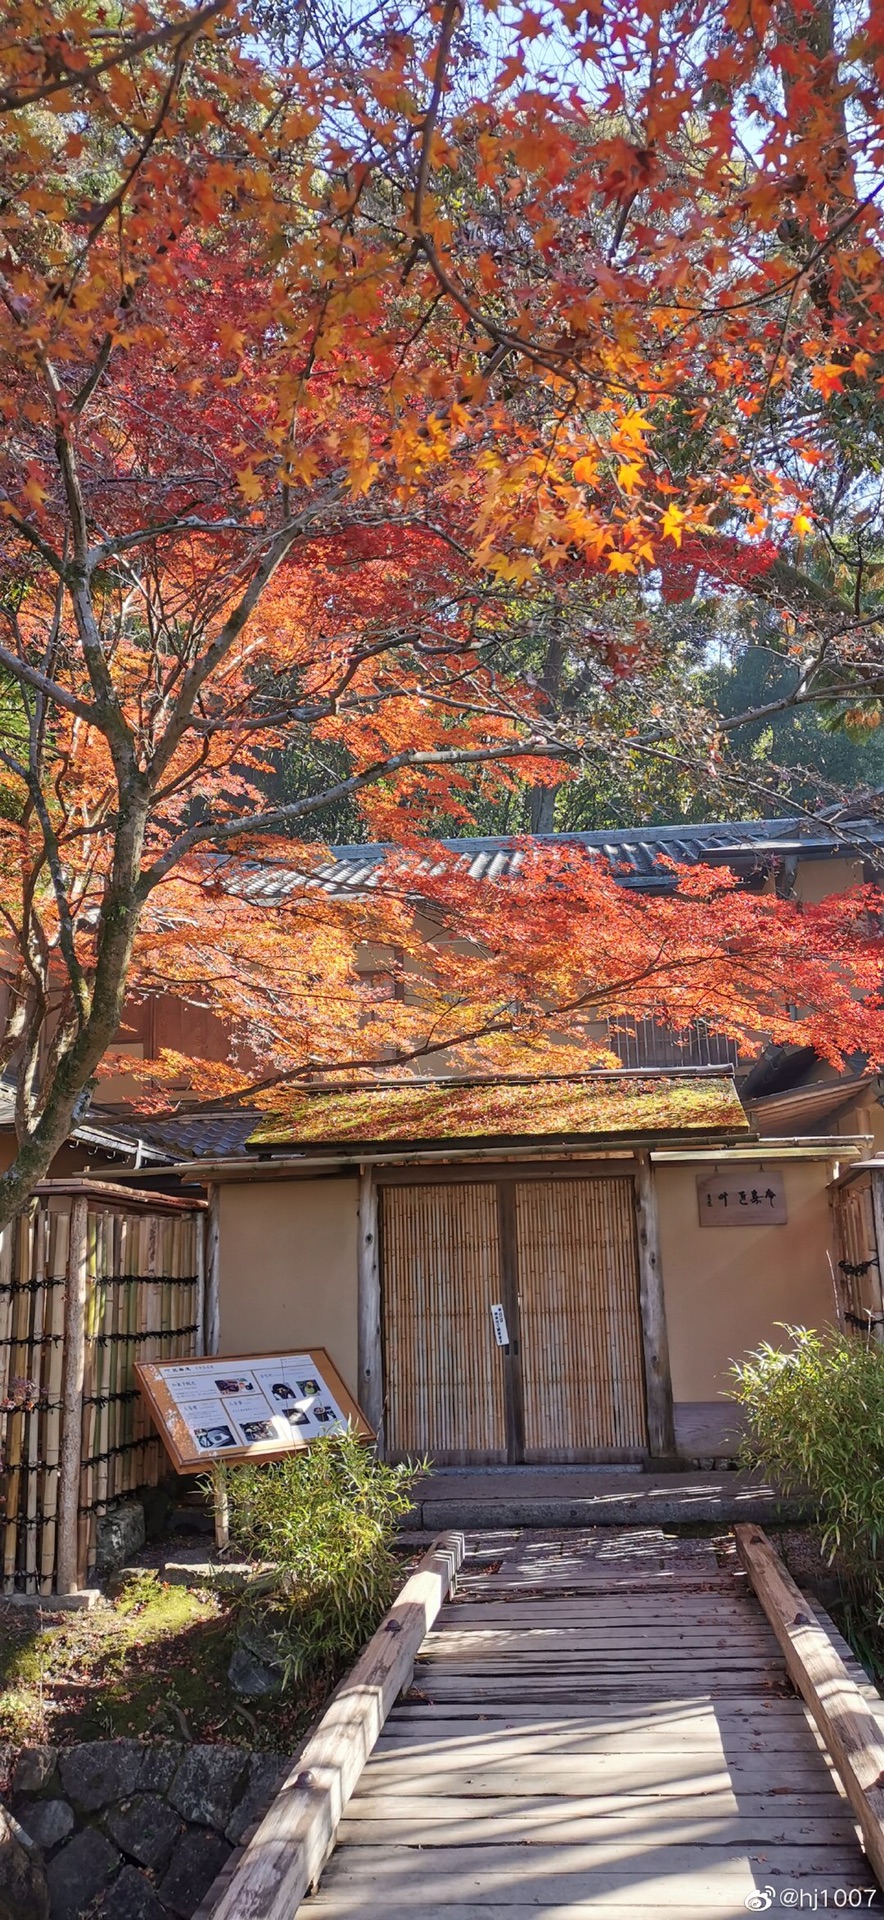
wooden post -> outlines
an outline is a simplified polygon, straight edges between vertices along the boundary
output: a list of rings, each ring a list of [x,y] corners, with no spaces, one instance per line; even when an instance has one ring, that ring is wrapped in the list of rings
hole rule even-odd
[[[384,1389],[382,1358],[381,1309],[378,1235],[379,1215],[377,1190],[372,1166],[360,1167],[358,1263],[358,1379],[356,1397],[371,1426],[378,1435],[378,1453],[383,1454]]]
[[[873,1168],[870,1173],[871,1194],[876,1252],[877,1256],[876,1280],[871,1291],[877,1295],[876,1305],[878,1313],[884,1316],[884,1171]],[[884,1325],[880,1321],[872,1327],[873,1336],[884,1344]]]
[[[62,1384],[62,1429],[59,1468],[58,1505],[57,1592],[70,1595],[78,1590],[79,1497],[81,1461],[82,1411],[85,1358],[85,1318],[87,1287],[87,1198],[78,1194],[73,1200],[65,1298],[65,1333]]]
[[[205,1351],[210,1355],[220,1352],[220,1190],[215,1182],[208,1186],[209,1201],[205,1266]]]
[[[789,1675],[811,1711],[860,1825],[865,1849],[873,1871],[884,1885],[884,1731],[853,1680],[821,1622],[817,1619],[761,1528],[743,1523],[733,1528],[738,1554],[784,1654]]]
[[[649,1153],[639,1153],[636,1165],[636,1205],[640,1300],[644,1351],[649,1450],[653,1457],[672,1457],[676,1452],[669,1352],[665,1308],[655,1179]]]
[[[229,1502],[226,1470],[223,1463],[217,1462],[213,1466],[212,1480],[215,1538],[216,1550],[225,1550],[229,1545]]]

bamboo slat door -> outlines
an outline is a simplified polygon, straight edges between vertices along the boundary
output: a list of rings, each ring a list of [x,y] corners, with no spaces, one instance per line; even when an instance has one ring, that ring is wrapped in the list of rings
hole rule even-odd
[[[497,1191],[494,1183],[478,1184],[405,1186],[384,1190],[382,1211],[387,1450],[391,1458],[428,1453],[449,1464],[505,1462],[508,1456],[501,1349],[494,1342],[490,1309],[501,1298]]]
[[[516,1182],[515,1201],[525,1459],[531,1462],[640,1457],[648,1445],[633,1185],[630,1177]]]
[[[648,1445],[634,1191],[630,1176],[544,1180],[536,1178],[387,1186],[382,1193],[382,1273],[387,1447],[392,1458],[425,1453],[444,1464],[640,1460]],[[497,1346],[490,1308],[502,1304],[511,1345]]]

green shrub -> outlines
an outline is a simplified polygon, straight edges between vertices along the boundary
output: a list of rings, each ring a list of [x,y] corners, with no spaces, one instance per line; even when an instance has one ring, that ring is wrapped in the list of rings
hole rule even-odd
[[[837,1553],[848,1574],[878,1586],[884,1539],[884,1347],[864,1336],[786,1326],[792,1349],[779,1350],[766,1343],[734,1368],[734,1396],[744,1410],[747,1421],[746,1457],[773,1476],[785,1495],[806,1491],[820,1506],[822,1551],[831,1562]]]
[[[229,1502],[231,1538],[252,1557],[272,1563],[273,1571],[247,1602],[264,1613],[263,1625],[284,1656],[286,1680],[335,1675],[351,1660],[378,1625],[395,1594],[401,1570],[391,1550],[398,1520],[412,1508],[411,1492],[424,1464],[385,1465],[351,1427],[340,1433],[318,1438],[308,1450],[273,1464],[223,1469]]]

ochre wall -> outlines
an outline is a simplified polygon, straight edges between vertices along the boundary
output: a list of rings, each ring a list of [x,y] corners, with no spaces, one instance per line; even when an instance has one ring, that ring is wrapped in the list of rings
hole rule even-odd
[[[358,1183],[356,1179],[319,1179],[225,1184],[220,1187],[220,1262],[221,1352],[231,1354],[325,1346],[354,1396],[357,1384],[357,1279]]]
[[[729,1364],[765,1339],[778,1343],[784,1338],[776,1322],[823,1326],[834,1319],[834,1297],[828,1258],[832,1249],[827,1183],[831,1173],[826,1161],[780,1162],[784,1178],[788,1224],[761,1228],[699,1227],[696,1178],[713,1170],[710,1165],[657,1166],[662,1266],[675,1402],[710,1402],[727,1386]]]

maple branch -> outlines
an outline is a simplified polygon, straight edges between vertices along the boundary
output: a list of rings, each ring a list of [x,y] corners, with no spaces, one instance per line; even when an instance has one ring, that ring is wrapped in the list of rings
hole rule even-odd
[[[91,725],[100,726],[99,709],[82,701],[39,670],[21,659],[0,643],[0,666],[6,669],[18,680],[44,695],[55,704],[76,715]]]
[[[526,741],[490,747],[427,750],[409,749],[384,760],[317,795],[225,822],[200,822],[185,831],[142,876],[141,893],[144,899],[192,847],[209,842],[216,844],[283,826],[361,791],[381,779],[399,771],[424,768],[487,763],[507,758],[560,757],[575,750],[558,742],[534,738]]]
[[[13,509],[9,516],[9,522],[14,528],[40,555],[53,572],[59,577],[63,577],[64,563],[55,550],[42,537],[29,521],[19,515],[5,488],[0,487],[0,502]]]
[[[424,200],[431,164],[432,141],[437,122],[445,85],[447,67],[454,33],[462,12],[461,0],[445,0],[438,39],[431,97],[423,122],[421,147],[414,194],[413,223],[417,233],[422,229]]]
[[[77,956],[73,913],[66,886],[59,844],[43,791],[36,759],[36,740],[33,720],[30,728],[32,744],[31,764],[27,777],[28,786],[43,836],[43,843],[59,917],[59,945],[67,970],[75,1002],[78,1025],[85,1025],[90,1009],[89,995],[84,973]]]
[[[170,722],[151,759],[150,780],[153,786],[164,771],[191,723],[193,704],[202,688],[229,651],[243,630],[275,573],[295,542],[307,515],[276,536],[236,607],[226,620],[217,638],[198,661],[185,672]]]
[[[206,519],[196,515],[182,515],[104,541],[89,550],[86,561],[89,574],[109,560],[148,542],[178,534],[187,535],[194,532],[208,535],[232,532],[254,532],[253,528],[235,518]]]
[[[114,68],[143,54],[179,40],[184,44],[199,33],[206,24],[228,8],[231,0],[212,0],[188,21],[168,23],[152,31],[126,39],[120,36],[121,44],[116,50],[84,67],[80,65],[67,66],[25,92],[8,85],[0,89],[0,113],[12,113],[46,100],[58,93],[91,88],[97,79]],[[60,68],[63,55],[63,43],[57,34],[53,39],[53,57]]]

